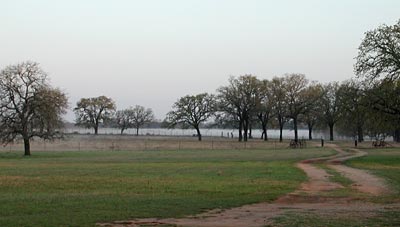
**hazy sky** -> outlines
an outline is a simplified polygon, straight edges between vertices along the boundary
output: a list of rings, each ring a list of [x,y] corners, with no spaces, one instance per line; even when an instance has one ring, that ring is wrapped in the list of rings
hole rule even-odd
[[[68,93],[71,109],[81,97],[109,96],[115,100],[119,109],[138,104],[153,108],[157,117],[162,119],[173,103],[181,96],[203,92],[214,92],[219,86],[227,84],[229,75],[255,74],[260,78],[270,78],[287,73],[304,73],[310,79],[324,82],[336,80],[341,81],[353,76],[354,58],[365,31],[370,30],[384,23],[393,24],[400,19],[400,0],[291,0],[266,0],[262,1],[250,0],[235,1],[231,0],[144,0],[140,1],[128,0],[101,1],[97,0],[0,0],[0,68],[26,60],[38,61],[49,75],[53,85],[61,88]],[[66,118],[72,121],[74,115],[70,112]]]

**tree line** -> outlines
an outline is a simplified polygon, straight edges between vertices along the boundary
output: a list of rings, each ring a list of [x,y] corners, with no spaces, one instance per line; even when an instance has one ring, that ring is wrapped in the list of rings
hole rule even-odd
[[[365,135],[378,138],[390,135],[399,143],[400,141],[400,21],[393,25],[383,25],[366,33],[360,45],[354,68],[356,78],[341,82],[334,82],[323,84],[308,80],[304,74],[293,73],[270,79],[260,79],[253,75],[245,75],[229,78],[228,84],[217,89],[216,94],[205,93],[185,96],[177,100],[166,117],[165,124],[171,127],[178,125],[195,128],[198,137],[201,141],[200,125],[212,118],[220,126],[228,125],[237,128],[239,132],[239,141],[247,141],[251,136],[251,132],[254,127],[262,128],[262,139],[268,140],[267,127],[275,126],[280,129],[280,141],[282,141],[282,130],[289,122],[294,130],[294,140],[298,141],[298,130],[299,124],[307,125],[309,132],[309,139],[312,139],[312,130],[316,127],[329,127],[330,140],[334,139],[334,129],[345,135],[357,137],[358,141],[363,141]],[[62,117],[68,107],[67,95],[61,89],[51,86],[47,75],[36,62],[28,61],[6,67],[0,71],[0,139],[4,145],[20,137],[24,140],[25,155],[30,155],[30,140],[35,137],[51,140],[62,136],[60,130],[63,126]],[[129,128],[136,128],[136,135],[143,125],[154,120],[154,115],[152,109],[137,105],[117,112],[115,103],[111,98],[104,96],[90,98],[81,98],[74,108],[77,124],[94,129],[96,135],[100,124],[111,123],[120,128],[122,133]]]
[[[93,128],[96,136],[98,133],[98,129],[100,124],[107,124],[118,128],[121,130],[121,134],[123,134],[124,130],[131,128],[136,128],[136,135],[139,135],[139,129],[144,125],[154,120],[154,115],[152,109],[137,105],[134,107],[130,107],[126,109],[116,111],[116,107],[115,103],[112,99],[105,96],[100,96],[98,97],[86,98],[82,98],[77,104],[74,110],[76,117],[76,125],[83,126],[87,128]]]
[[[262,139],[268,140],[267,128],[272,126],[280,130],[280,141],[282,141],[282,131],[286,124],[290,123],[294,132],[294,140],[298,142],[298,127],[300,123],[308,128],[309,134],[309,139],[312,139],[312,131],[316,128],[329,128],[329,139],[334,141],[334,129],[342,134],[356,138],[360,142],[364,140],[364,135],[379,139],[389,135],[393,136],[395,141],[399,142],[400,120],[399,113],[387,111],[386,107],[400,110],[399,99],[399,80],[395,83],[383,81],[368,87],[363,81],[352,79],[341,83],[335,82],[323,84],[308,80],[303,74],[287,74],[280,77],[275,77],[271,80],[258,78],[252,75],[246,75],[230,78],[228,85],[220,87],[215,94],[202,94],[182,97],[174,105],[174,110],[168,114],[167,121],[173,124],[182,123],[189,125],[196,129],[198,133],[198,139],[201,140],[201,135],[199,129],[200,124],[213,115],[219,125],[228,125],[239,130],[239,141],[247,141],[251,134],[252,127],[262,128]]]

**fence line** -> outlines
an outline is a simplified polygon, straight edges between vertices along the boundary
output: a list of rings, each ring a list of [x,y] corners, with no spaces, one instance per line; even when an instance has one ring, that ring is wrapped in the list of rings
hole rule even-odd
[[[196,136],[197,132],[193,129],[176,129],[154,128],[143,128],[139,130],[139,135],[144,136],[167,136],[172,137],[183,136],[185,137]],[[201,129],[201,134],[205,137],[238,138],[238,129]],[[68,134],[76,134],[89,135],[94,133],[93,129],[90,129],[78,127],[74,127],[70,128],[65,128],[63,131]],[[120,135],[120,130],[116,128],[99,128],[99,134],[110,135]],[[273,129],[268,129],[268,138],[279,138],[279,130]],[[283,137],[288,139],[294,137],[294,130],[284,129],[283,132]],[[298,129],[299,138],[308,138],[308,130],[303,129]],[[255,138],[260,138],[263,130],[257,129],[252,129],[252,136]],[[124,135],[136,135],[136,130],[132,129],[128,129],[124,131]],[[324,133],[315,131],[314,130],[313,135],[314,138],[319,138],[324,137]]]
[[[251,140],[247,142],[239,142],[235,139],[208,138],[202,141],[198,141],[194,138],[156,138],[144,137],[122,136],[107,136],[103,135],[97,136],[80,136],[75,135],[65,139],[52,141],[35,140],[31,142],[31,151],[103,151],[107,150],[114,151],[120,151],[124,150],[128,151],[151,150],[183,150],[200,149],[204,150],[235,149],[269,149],[286,148],[289,144],[287,140],[281,143],[274,140],[267,141],[257,140]],[[0,151],[23,151],[23,144],[21,140],[1,147]]]

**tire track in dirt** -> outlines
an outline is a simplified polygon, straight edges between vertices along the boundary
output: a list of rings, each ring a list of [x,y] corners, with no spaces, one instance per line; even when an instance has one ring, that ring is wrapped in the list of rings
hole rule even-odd
[[[272,203],[262,203],[252,204],[225,210],[216,209],[200,214],[177,219],[173,218],[159,219],[155,218],[137,219],[126,221],[118,221],[111,223],[98,223],[97,226],[108,227],[131,227],[167,225],[178,226],[203,227],[237,227],[264,226],[271,223],[272,218],[282,215],[288,211],[305,212],[312,212],[325,215],[339,215],[342,213],[348,214],[352,212],[355,215],[360,215],[360,219],[367,214],[372,214],[384,209],[400,209],[400,204],[388,205],[382,205],[357,201],[353,201],[352,198],[332,198],[320,196],[319,193],[334,190],[344,187],[337,183],[329,181],[330,176],[325,170],[316,167],[312,164],[319,163],[326,163],[329,167],[334,169],[350,179],[355,183],[353,187],[362,192],[377,196],[390,191],[385,185],[383,180],[362,170],[356,169],[342,165],[343,162],[352,158],[360,157],[367,154],[362,151],[353,149],[352,153],[346,152],[335,145],[327,145],[336,150],[338,154],[328,157],[311,159],[303,161],[297,164],[297,167],[303,170],[308,175],[308,181],[301,184],[300,189],[279,198]]]
[[[353,168],[348,166],[342,165],[343,162],[353,158],[361,157],[367,155],[367,153],[363,151],[356,149],[350,149],[355,153],[352,155],[338,158],[328,161],[328,167],[333,169],[340,173],[347,178],[355,183],[351,187],[363,193],[371,194],[377,196],[379,195],[391,193],[391,191],[388,187],[384,180],[364,170]],[[337,147],[333,147],[336,151],[341,152],[345,152],[341,148]]]

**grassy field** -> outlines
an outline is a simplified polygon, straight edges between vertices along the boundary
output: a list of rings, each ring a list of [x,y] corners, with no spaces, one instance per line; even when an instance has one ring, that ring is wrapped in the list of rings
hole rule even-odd
[[[270,201],[297,188],[306,177],[303,172],[294,167],[294,162],[304,159],[332,154],[330,149],[311,148],[299,150],[288,149],[266,150],[220,150],[142,151],[50,152],[35,152],[32,157],[23,157],[19,152],[0,152],[0,227],[14,226],[94,226],[94,223],[141,217],[178,217],[201,212],[208,209],[233,207],[263,201]]]

